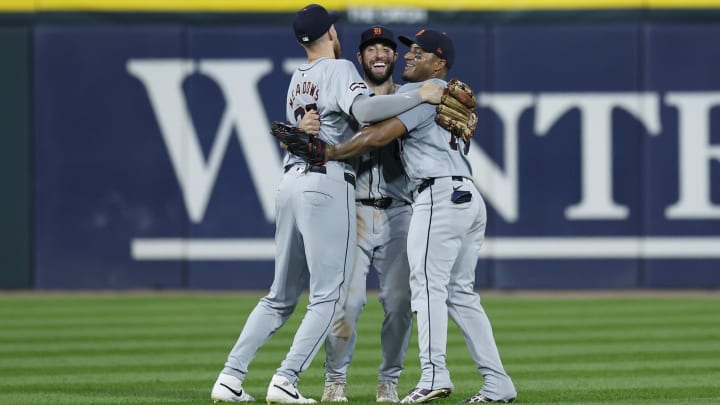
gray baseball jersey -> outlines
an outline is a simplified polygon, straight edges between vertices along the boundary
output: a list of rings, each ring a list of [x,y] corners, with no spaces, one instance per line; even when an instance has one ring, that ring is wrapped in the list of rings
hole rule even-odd
[[[327,336],[333,319],[344,304],[347,286],[346,281],[353,266],[356,242],[355,176],[351,166],[341,162],[329,162],[322,166],[309,166],[290,154],[285,157],[284,172],[276,196],[276,228],[275,241],[277,247],[274,280],[269,293],[255,307],[229,356],[223,372],[244,379],[249,364],[263,343],[281,327],[292,314],[309,277],[309,305],[288,353],[276,374],[284,376],[292,383],[297,383],[300,373],[308,367]],[[303,64],[293,74],[287,95],[287,120],[294,124],[310,109],[317,110],[323,123],[319,137],[329,143],[338,143],[352,136],[353,130],[349,114],[354,98],[369,91],[350,61],[322,58],[308,64]]]
[[[318,137],[329,144],[338,144],[352,137],[357,129],[357,125],[351,117],[351,107],[356,97],[361,94],[370,94],[367,86],[350,61],[341,59],[320,58],[312,63],[300,65],[292,77],[287,96],[286,111],[287,120],[294,126],[307,111],[314,109],[319,113],[322,123]],[[288,154],[287,161],[299,161],[296,156]],[[318,87],[320,83],[324,84],[322,88]]]
[[[472,174],[471,165],[463,150],[464,145],[460,144],[447,131],[434,123],[436,106],[428,104],[422,104],[397,116],[406,127],[409,133],[403,144],[402,159],[407,174],[417,183],[418,179],[439,177],[460,176],[471,178]],[[397,92],[406,92],[420,87],[423,83],[409,83],[402,86]],[[429,80],[439,85],[446,86],[446,82],[438,79]]]
[[[357,175],[356,199],[361,200],[380,199],[388,197],[398,201],[411,202],[411,197],[408,191],[408,179],[401,160],[401,141],[398,139],[383,147],[375,149],[364,155],[359,157],[355,166]]]
[[[404,141],[402,159],[409,176],[417,187],[414,191],[413,212],[408,235],[408,252],[413,311],[417,313],[419,352],[422,374],[417,387],[428,389],[453,388],[446,362],[448,317],[452,318],[461,330],[473,359],[485,379],[481,393],[492,399],[515,398],[516,392],[512,381],[504,369],[497,349],[489,320],[480,303],[479,295],[474,291],[475,269],[486,226],[486,208],[481,195],[471,179],[471,169],[466,156],[467,148],[434,122],[435,106],[420,105],[398,116],[409,132]],[[403,86],[399,91],[406,91],[420,85],[416,83]]]
[[[380,284],[380,299],[385,315],[381,329],[382,362],[379,369],[378,380],[397,383],[402,369],[412,331],[412,313],[410,307],[409,268],[407,257],[407,234],[412,212],[407,184],[408,180],[400,159],[400,140],[396,141],[361,156],[356,167],[357,177],[357,242],[356,261],[350,277],[347,300],[342,312],[338,316],[326,341],[326,385],[332,382],[346,382],[348,369],[353,355],[357,336],[357,323],[366,301],[366,281],[371,266],[377,271]]]

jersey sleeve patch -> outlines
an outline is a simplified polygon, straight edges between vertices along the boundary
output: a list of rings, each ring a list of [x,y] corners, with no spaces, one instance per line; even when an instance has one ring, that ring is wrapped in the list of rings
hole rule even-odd
[[[367,89],[367,85],[363,82],[351,82],[349,86],[350,91],[354,91],[360,89]]]

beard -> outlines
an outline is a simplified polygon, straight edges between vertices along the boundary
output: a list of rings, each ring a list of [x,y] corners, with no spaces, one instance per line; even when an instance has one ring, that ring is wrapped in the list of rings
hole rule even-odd
[[[388,60],[386,68],[387,68],[384,74],[378,75],[372,71],[372,66],[369,66],[365,63],[362,64],[363,69],[366,79],[370,82],[375,85],[380,85],[388,80],[392,75],[394,68],[394,62]]]

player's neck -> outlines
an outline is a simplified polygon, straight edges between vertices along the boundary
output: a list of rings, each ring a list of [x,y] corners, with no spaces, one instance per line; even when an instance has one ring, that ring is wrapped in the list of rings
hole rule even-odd
[[[444,69],[442,70],[433,72],[431,76],[427,80],[434,78],[440,79],[442,80],[446,80],[447,72],[448,71]]]
[[[376,85],[366,79],[365,80],[376,95],[381,95],[394,94],[398,87],[393,83],[392,78],[390,78],[384,82],[378,85]]]
[[[307,53],[308,63],[312,63],[318,59],[325,58],[334,59],[335,55],[333,50],[331,46],[326,46],[324,47],[319,47],[312,49],[307,49]]]

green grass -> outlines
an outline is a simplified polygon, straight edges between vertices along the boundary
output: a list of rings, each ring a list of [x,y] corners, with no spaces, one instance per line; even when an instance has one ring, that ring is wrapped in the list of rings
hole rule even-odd
[[[209,391],[258,295],[222,293],[135,293],[78,294],[44,293],[0,294],[0,404],[210,404]],[[519,391],[517,403],[536,404],[682,404],[720,404],[720,296],[715,294],[681,295],[644,294],[636,295],[505,295],[492,293],[482,299],[491,319],[503,360]],[[371,296],[359,327],[360,340],[350,372],[347,393],[353,403],[373,403],[379,360],[379,334],[382,312],[375,295]],[[262,400],[268,381],[284,357],[304,309],[304,302],[288,323],[262,348],[250,369],[244,388]],[[480,389],[482,380],[470,360],[460,332],[453,324],[449,332],[448,362],[456,389],[450,398],[436,401],[435,405],[454,404]],[[299,387],[306,396],[319,398],[322,390],[324,354],[322,350],[300,381]],[[411,389],[418,378],[417,340],[414,335],[399,388],[401,394]]]

